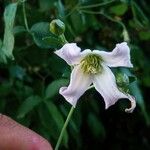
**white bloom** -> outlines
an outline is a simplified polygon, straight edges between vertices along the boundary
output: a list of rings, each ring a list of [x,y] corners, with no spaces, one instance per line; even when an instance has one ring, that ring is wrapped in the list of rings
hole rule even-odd
[[[108,52],[96,50],[92,51],[88,49],[81,52],[81,49],[75,44],[77,43],[68,43],[63,46],[60,50],[55,51],[55,55],[56,54],[63,59],[70,65],[75,67],[74,68],[71,74],[70,83],[68,87],[64,87],[60,88],[60,93],[69,103],[75,107],[78,100],[90,86],[91,85],[93,84],[96,90],[101,94],[104,99],[105,103],[105,107],[106,109],[110,106],[114,104],[121,98],[128,98],[131,102],[131,108],[125,110],[128,112],[132,112],[136,105],[135,100],[133,97],[128,94],[122,93],[117,87],[115,77],[109,67],[120,67],[118,66],[127,67],[133,67],[130,60],[130,50],[126,42],[122,42],[124,43],[117,44],[115,48],[114,48],[112,52]]]

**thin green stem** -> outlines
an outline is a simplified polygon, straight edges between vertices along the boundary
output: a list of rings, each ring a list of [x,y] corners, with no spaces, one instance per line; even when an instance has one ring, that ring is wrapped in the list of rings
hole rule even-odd
[[[62,44],[63,45],[69,42],[67,41],[64,34],[63,34],[61,35],[60,36],[60,37]]]
[[[82,4],[80,7],[79,3],[76,5],[75,6],[65,17],[66,18],[72,14],[75,10],[85,9],[98,7],[102,6],[115,2],[115,0],[111,0],[111,1],[99,3],[91,5],[82,6]]]
[[[109,4],[113,2],[115,2],[115,0],[111,0],[111,1],[99,3],[91,5],[81,6],[80,5],[79,9],[83,9],[92,8],[103,6]]]
[[[67,27],[70,32],[75,39],[76,35],[74,31],[69,24],[66,24]]]
[[[70,120],[75,108],[72,106],[66,120],[62,129],[59,137],[56,145],[54,150],[58,150],[62,140],[64,134],[64,130],[65,131],[68,124]]]
[[[30,32],[27,20],[26,12],[25,7],[25,2],[22,3],[23,9],[23,13],[25,26],[27,31]]]
[[[113,17],[111,17],[107,15],[102,12],[97,12],[85,10],[80,10],[81,12],[89,14],[98,14],[103,16],[110,20],[110,21],[115,22],[119,24],[123,27],[124,30],[125,26],[122,22],[112,18]]]
[[[65,18],[69,17],[73,12],[74,14],[74,11],[78,9],[79,3],[75,5],[73,9],[72,7],[72,9],[65,17]]]
[[[80,10],[81,12],[89,14],[98,14],[103,16],[109,20],[113,22],[118,23],[123,29],[123,35],[124,41],[129,42],[130,40],[128,32],[125,25],[124,24],[124,23],[111,17],[107,15],[102,12],[96,12],[88,10]]]
[[[143,26],[139,20],[138,20],[135,8],[135,4],[133,0],[131,2],[131,8],[133,16],[134,21],[141,27],[143,27]]]
[[[145,20],[145,22],[148,22],[148,19],[144,13],[139,6],[140,5],[136,5],[138,4],[134,1],[132,1],[132,5],[134,5],[134,6],[137,10],[139,13],[139,15],[141,15],[142,20]],[[137,16],[136,15],[136,17],[137,17]]]

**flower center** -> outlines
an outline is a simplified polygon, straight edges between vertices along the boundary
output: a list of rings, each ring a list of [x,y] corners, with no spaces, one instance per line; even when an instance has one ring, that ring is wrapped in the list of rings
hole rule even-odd
[[[102,70],[102,65],[101,67],[102,60],[103,59],[99,56],[95,54],[89,54],[91,55],[87,55],[84,59],[81,60],[81,67],[84,73],[91,74],[96,74],[101,72]]]

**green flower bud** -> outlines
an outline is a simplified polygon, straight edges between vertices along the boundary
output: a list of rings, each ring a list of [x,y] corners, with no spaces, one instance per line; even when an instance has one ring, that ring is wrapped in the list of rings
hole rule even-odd
[[[59,36],[60,35],[64,34],[65,30],[65,25],[61,20],[57,19],[56,19],[52,21],[51,20],[50,27],[50,32],[52,32],[54,34]]]
[[[117,73],[116,76],[116,81],[118,86],[120,90],[125,92],[126,93],[130,92],[129,91],[128,87],[130,82],[129,79],[129,77],[125,74],[121,73]]]
[[[117,79],[117,84],[120,86],[129,85],[129,79],[127,75],[126,74],[118,73],[117,72],[116,81]]]

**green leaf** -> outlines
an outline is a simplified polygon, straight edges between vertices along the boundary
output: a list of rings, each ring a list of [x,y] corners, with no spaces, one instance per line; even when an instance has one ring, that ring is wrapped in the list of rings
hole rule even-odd
[[[40,11],[46,11],[55,6],[54,5],[55,0],[39,0]]]
[[[64,17],[65,19],[65,10],[64,6],[62,2],[62,0],[58,0],[58,2],[56,4],[58,12],[59,17],[63,19]]]
[[[46,129],[44,125],[43,127],[43,123],[39,122],[38,125],[38,127],[36,129],[41,136],[42,134],[42,138],[43,137],[48,140],[49,140],[51,136],[50,135],[49,130]],[[39,121],[39,118],[38,119]],[[51,138],[51,140],[52,140],[52,139]]]
[[[149,20],[146,15],[145,15],[143,11],[140,7],[135,1],[131,1],[131,5],[132,11],[134,15],[134,20],[143,27],[144,27],[144,26],[149,24]]]
[[[3,44],[1,48],[0,55],[0,62],[7,63],[7,58],[14,59],[12,52],[14,47],[14,40],[13,27],[16,14],[17,7],[17,3],[14,3],[10,4],[5,8],[4,15],[5,28],[4,35]]]
[[[3,97],[7,96],[10,92],[12,87],[12,84],[9,82],[4,82],[0,84],[0,96]]]
[[[2,40],[0,38],[0,49],[2,46]]]
[[[80,14],[75,12],[73,13],[72,13],[70,17],[71,17],[71,22],[74,29],[77,33],[82,33],[85,29],[86,26],[84,26],[83,18],[82,15],[84,14]]]
[[[136,76],[132,75],[133,76],[128,76],[129,80],[130,85],[132,82],[138,81],[137,80]]]
[[[68,84],[68,79],[59,79],[57,80],[56,80],[49,84],[46,90],[45,95],[46,98],[51,98],[57,94],[58,94],[60,87],[64,86]]]
[[[141,31],[140,33],[139,31],[139,36],[141,40],[150,40],[150,31]]]
[[[130,90],[133,95],[134,97],[135,95],[138,104],[142,107],[145,107],[143,106],[144,104],[144,100],[140,90],[138,86],[138,82],[136,81],[134,82],[132,82],[129,86]],[[127,69],[126,68],[122,68],[121,71],[122,73],[127,75],[128,77],[132,77],[133,76],[131,72]]]
[[[89,128],[95,137],[96,138],[103,137],[104,139],[105,135],[105,129],[103,125],[97,117],[92,113],[91,112],[88,116],[88,121],[87,119]]]
[[[52,138],[56,140],[58,139],[59,135],[64,124],[64,120],[62,115],[58,109],[53,103],[54,102],[49,101],[49,103],[47,100],[46,102],[41,105],[40,104],[39,110],[39,114],[41,122],[43,125],[49,132]],[[63,143],[67,148],[68,138],[68,134],[66,130],[63,137],[62,145]]]
[[[150,124],[150,119],[147,113],[147,111],[145,105],[144,99],[141,91],[139,87],[138,81],[137,80],[133,82],[129,85],[129,89],[132,95],[134,96],[137,103],[140,107],[143,115],[145,119],[147,124]],[[132,77],[133,76],[131,72],[127,69],[123,68],[125,69],[122,68],[121,70],[124,74],[125,73],[130,77]]]
[[[21,67],[17,65],[13,66],[11,66],[9,71],[10,71],[11,78],[12,77],[17,78],[21,80],[23,80],[24,77],[26,73],[25,74],[25,69],[24,69]]]
[[[70,120],[67,128],[69,132],[71,137],[72,137],[72,141],[74,141],[74,143],[75,143],[77,147],[81,147],[81,144],[82,138],[80,134],[81,122],[82,119],[81,118],[82,114],[80,109],[81,108],[77,107],[72,116]],[[62,113],[63,113],[66,118],[67,118],[68,114],[69,110],[70,112],[70,107],[71,106],[67,107],[63,105],[61,105],[60,108]]]
[[[140,89],[138,85],[138,84],[137,80],[136,82],[134,82],[130,85],[130,89],[131,93],[135,96],[137,102],[142,108],[145,107],[144,104],[144,100]]]
[[[145,107],[145,104],[143,96],[141,91],[138,85],[138,84],[137,80],[136,82],[133,82],[130,86],[130,90],[133,95],[134,96],[135,96],[136,101],[139,105],[141,107],[142,113],[146,121],[147,125],[150,125],[150,118],[147,113],[147,111]]]
[[[59,135],[60,134],[60,130],[61,131],[64,124],[64,120],[61,114],[55,105],[50,101],[50,102],[47,101],[45,102],[48,109],[53,118],[53,119],[58,127],[59,131]],[[66,130],[63,137],[63,141],[65,145],[66,146],[67,146],[68,140],[68,135]]]
[[[53,35],[50,31],[49,28],[49,23],[47,22],[40,22],[35,24],[34,24],[31,29],[32,34],[34,41],[36,44],[38,46],[42,48],[48,49],[51,48],[58,48],[59,45],[60,47],[61,42],[59,40],[58,36]]]
[[[39,104],[40,104],[41,100],[42,101],[40,97],[38,96],[31,96],[29,97],[23,102],[19,108],[18,113],[18,117],[17,115],[18,118],[22,118],[31,111]]]
[[[51,45],[51,47],[58,48],[60,48],[62,46],[61,41],[59,38],[54,37],[50,36],[51,37],[46,37],[42,39],[46,44],[47,42],[47,45]]]
[[[77,125],[76,126],[77,121],[76,123],[74,119],[71,119],[69,122],[69,126],[73,132],[75,136],[76,133],[76,136],[79,132],[79,129]],[[63,105],[60,106],[61,112],[65,115],[66,119],[68,115],[68,111],[71,109],[65,109],[67,108]]]
[[[24,26],[15,26],[13,30],[13,33],[16,34],[23,33],[21,32],[26,32],[26,30]]]
[[[3,112],[4,111],[7,104],[6,105],[6,100],[5,99],[1,99],[0,102],[0,112]]]
[[[123,4],[119,4],[111,7],[110,10],[110,11],[116,15],[120,16],[125,14],[128,9],[128,5],[125,3],[121,3]]]

